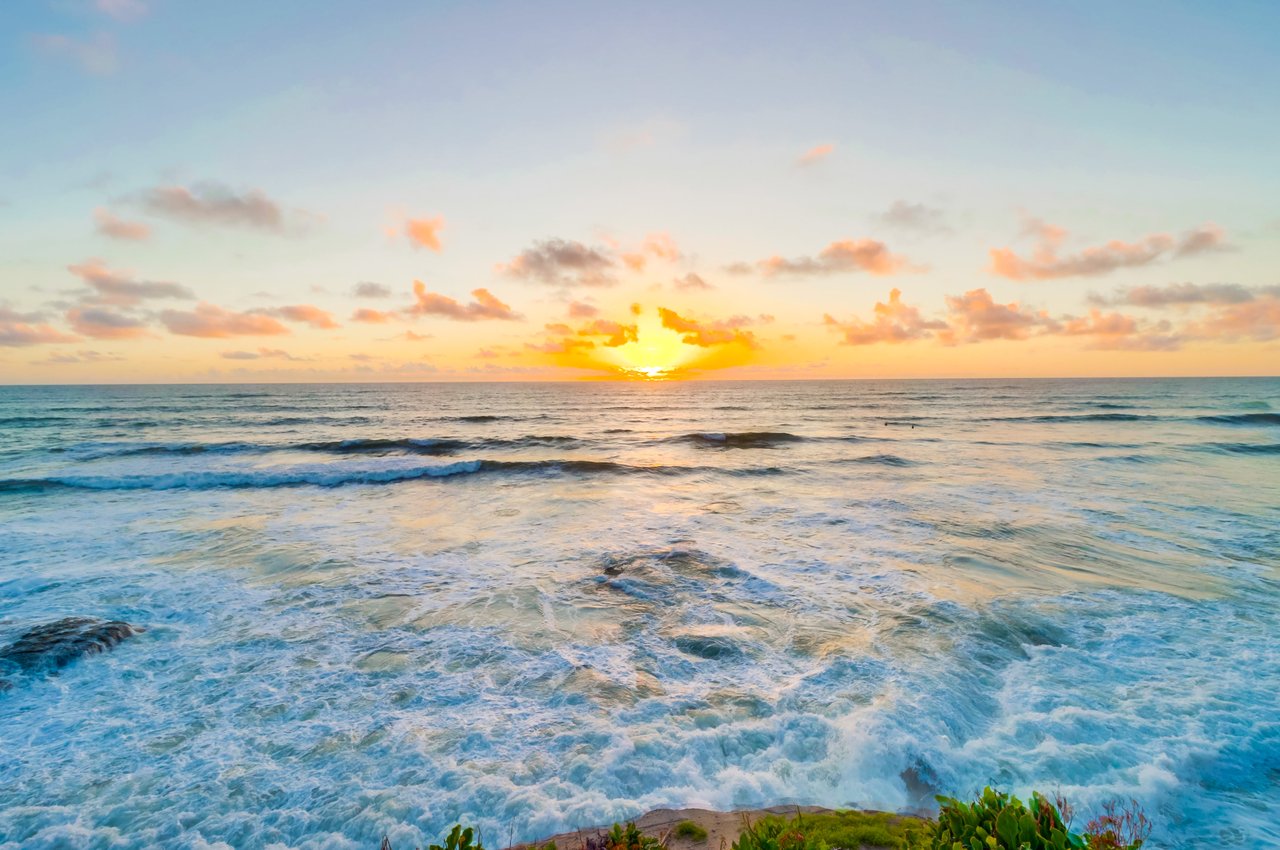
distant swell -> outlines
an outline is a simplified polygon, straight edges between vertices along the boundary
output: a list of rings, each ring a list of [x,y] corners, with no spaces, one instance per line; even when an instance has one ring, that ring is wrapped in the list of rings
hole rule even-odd
[[[1265,455],[1275,455],[1280,454],[1280,444],[1217,443],[1208,443],[1198,447],[1200,450],[1232,454]]]
[[[1267,425],[1280,426],[1280,413],[1266,413],[1230,414],[1204,416],[1198,417],[1198,421],[1220,424],[1239,425]]]
[[[440,456],[470,449],[553,447],[568,448],[581,445],[582,441],[572,437],[555,435],[530,435],[525,437],[469,440],[438,438],[355,438],[345,440],[271,444],[237,442],[215,443],[186,443],[141,445],[125,444],[101,444],[78,447],[53,447],[48,450],[55,453],[78,452],[82,459],[89,460],[113,457],[216,454],[258,454],[293,451],[345,455],[415,455]]]
[[[686,442],[697,446],[711,448],[772,448],[784,444],[802,442],[807,438],[785,432],[741,432],[737,433],[692,433],[671,439],[677,442]]]
[[[579,460],[506,461],[488,460],[470,460],[441,465],[375,469],[312,467],[274,471],[225,471],[126,476],[54,476],[43,478],[0,479],[0,495],[65,490],[86,490],[101,491],[255,489],[311,486],[330,487],[358,484],[387,484],[429,478],[446,478],[484,473],[497,474],[539,473],[581,475],[603,474],[622,475],[682,475],[701,472],[745,476],[785,474],[788,470],[776,467],[741,469],[668,465],[633,465],[609,461]]]
[[[1163,418],[1155,415],[1120,413],[1092,413],[1088,414],[1055,414],[1027,416],[993,417],[985,418],[978,421],[997,422],[1063,423],[1086,422],[1109,422],[1152,421]]]

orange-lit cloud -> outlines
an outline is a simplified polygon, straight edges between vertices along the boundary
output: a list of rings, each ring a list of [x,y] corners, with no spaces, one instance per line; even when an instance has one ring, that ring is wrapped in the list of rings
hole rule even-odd
[[[596,319],[576,332],[579,336],[596,337],[608,337],[600,343],[607,347],[616,347],[624,345],[628,342],[636,342],[638,330],[636,324],[626,325],[604,319]]]
[[[587,247],[579,242],[560,239],[549,239],[537,243],[519,254],[508,263],[499,265],[498,270],[505,275],[513,278],[556,286],[606,287],[617,283],[611,272],[617,264],[605,249]]]
[[[599,315],[599,308],[593,305],[583,302],[573,301],[569,303],[568,314],[571,318],[591,318]]]
[[[422,281],[415,280],[413,286],[416,302],[404,312],[414,316],[436,315],[458,321],[501,320],[518,320],[524,318],[486,289],[480,287],[470,292],[475,300],[466,304],[438,293],[429,292]]]
[[[305,304],[289,305],[255,311],[267,315],[285,319],[289,321],[305,323],[316,329],[332,329],[340,327],[329,312],[313,305]]]
[[[947,322],[924,319],[918,308],[902,303],[900,290],[895,288],[890,291],[888,303],[877,302],[874,307],[875,319],[869,322],[854,318],[846,322],[838,321],[828,314],[824,316],[824,323],[830,327],[840,331],[843,336],[842,344],[858,346],[879,343],[901,343],[931,337],[935,332],[948,330]]]
[[[66,352],[53,352],[43,360],[34,362],[41,365],[53,365],[91,363],[120,362],[127,359],[117,354],[106,352],[101,352],[94,350],[81,350],[74,353]]]
[[[739,344],[751,349],[759,348],[759,344],[753,332],[742,329],[752,324],[752,320],[744,316],[735,316],[728,319],[709,322],[700,321],[684,317],[673,310],[658,306],[657,311],[663,327],[667,328],[683,335],[681,339],[684,344],[707,348],[720,345]]]
[[[66,314],[67,321],[77,333],[97,339],[121,339],[136,338],[149,335],[145,321],[141,319],[111,310],[107,308],[94,306],[82,307],[77,306],[69,309]]]
[[[95,291],[93,295],[86,296],[86,300],[119,306],[133,306],[147,299],[194,299],[195,295],[187,288],[172,282],[140,281],[122,272],[110,270],[100,259],[91,259],[67,267],[70,272],[80,278]]]
[[[823,143],[815,146],[804,153],[798,158],[797,163],[801,167],[813,165],[827,158],[835,149],[833,144],[827,143]]]
[[[1037,331],[1056,328],[1058,324],[1045,313],[1025,310],[1016,302],[997,304],[985,288],[967,291],[963,296],[946,296],[946,302],[949,310],[950,326],[948,330],[938,332],[939,339],[948,344],[967,343],[998,339],[1023,340]]]
[[[766,277],[785,276],[817,276],[856,272],[863,272],[880,276],[892,275],[916,269],[906,258],[892,253],[883,242],[870,239],[851,239],[833,242],[819,252],[817,257],[784,258],[776,255],[756,262],[756,266]],[[736,264],[728,269],[736,273],[741,268]]]
[[[444,219],[440,217],[428,219],[407,219],[403,230],[404,234],[415,248],[422,247],[438,253],[443,249],[439,238],[439,232],[445,225]]]
[[[1280,294],[1264,294],[1248,302],[1224,305],[1217,308],[1202,320],[1189,326],[1186,330],[1190,335],[1235,340],[1247,339],[1257,341],[1268,341],[1280,339]]]
[[[351,315],[351,321],[359,323],[376,324],[383,324],[394,320],[396,317],[395,313],[388,311],[382,311],[366,308],[359,308]]]
[[[19,347],[52,343],[76,342],[78,338],[61,332],[44,322],[44,316],[39,313],[20,313],[0,304],[0,347]]]
[[[1045,280],[1076,276],[1099,276],[1124,268],[1145,266],[1161,259],[1185,257],[1226,248],[1225,235],[1221,228],[1210,223],[1175,238],[1168,234],[1152,234],[1136,242],[1113,240],[1102,245],[1086,248],[1073,255],[1061,255],[1058,249],[1068,233],[1062,228],[1032,220],[1029,228],[1037,238],[1037,244],[1030,257],[1019,256],[1011,247],[990,249],[990,274],[1018,281]]]
[[[1086,318],[1064,317],[1055,332],[1070,336],[1082,336],[1091,338],[1090,348],[1120,350],[1168,351],[1180,348],[1184,341],[1182,336],[1172,333],[1170,322],[1160,322],[1145,330],[1136,318],[1116,312],[1105,313],[1094,308]]]
[[[108,210],[98,207],[94,212],[95,228],[98,233],[113,239],[128,241],[144,241],[149,238],[151,231],[150,226],[142,222],[127,221],[116,216]]]
[[[290,333],[289,329],[276,319],[259,312],[236,313],[209,303],[199,303],[193,311],[164,310],[159,315],[159,319],[172,334],[205,338],[226,338],[238,336],[260,336],[281,335]]]

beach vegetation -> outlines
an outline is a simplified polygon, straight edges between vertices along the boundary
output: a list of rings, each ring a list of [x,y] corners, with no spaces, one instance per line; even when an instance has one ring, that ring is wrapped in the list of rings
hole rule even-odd
[[[708,838],[708,834],[706,829],[691,820],[683,820],[675,826],[673,833],[676,837],[687,839],[696,842],[705,842]]]

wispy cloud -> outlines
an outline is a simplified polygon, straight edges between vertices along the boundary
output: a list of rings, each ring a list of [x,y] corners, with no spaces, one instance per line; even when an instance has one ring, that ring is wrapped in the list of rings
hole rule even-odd
[[[157,187],[144,192],[141,205],[151,214],[192,226],[240,226],[276,233],[300,230],[318,217],[300,210],[287,211],[258,188],[240,192],[216,181],[206,181],[189,186],[175,185]]]
[[[1207,224],[1176,237],[1163,233],[1151,234],[1135,242],[1112,240],[1104,244],[1085,248],[1074,254],[1060,254],[1060,248],[1068,233],[1063,228],[1032,219],[1024,230],[1035,235],[1037,243],[1030,256],[1024,257],[1008,247],[990,249],[990,274],[1018,281],[1036,281],[1078,276],[1101,276],[1120,269],[1145,266],[1162,259],[1187,257],[1211,251],[1225,250],[1227,246],[1224,230],[1213,224]]]
[[[239,336],[268,336],[290,334],[289,329],[276,319],[258,312],[233,312],[209,303],[200,303],[191,311],[165,310],[160,313],[159,319],[172,334],[205,338],[227,338]]]
[[[261,314],[296,322],[305,323],[316,329],[328,330],[340,327],[329,312],[313,305],[304,304],[268,308],[252,311]]]
[[[94,211],[95,228],[98,233],[113,239],[128,241],[144,241],[149,238],[151,231],[150,226],[142,222],[128,221],[120,218],[104,208],[99,208]]]
[[[94,0],[94,6],[100,12],[119,21],[130,21],[138,19],[146,15],[149,8],[144,0]]]
[[[901,256],[893,254],[883,242],[871,239],[849,239],[830,243],[815,257],[784,258],[776,255],[756,262],[756,266],[766,277],[789,276],[821,276],[845,273],[862,272],[880,276],[887,276],[920,269]]]
[[[255,351],[235,350],[221,352],[219,356],[224,359],[237,360],[279,359],[290,361],[302,362],[308,359],[296,357],[282,349],[273,349],[261,347]]]
[[[365,308],[359,308],[351,315],[351,321],[359,323],[372,324],[384,324],[395,320],[396,314],[392,311],[380,311],[375,309]]]
[[[392,292],[390,288],[382,284],[375,282],[364,281],[356,284],[351,293],[356,297],[378,299],[391,298]]]
[[[508,277],[556,286],[604,287],[613,285],[617,279],[611,274],[616,265],[608,250],[589,247],[579,242],[555,238],[538,242],[515,257],[509,263],[499,265],[499,271]]]
[[[695,273],[691,272],[681,277],[674,279],[673,284],[677,290],[700,290],[704,291],[716,288],[699,275]]]
[[[1140,286],[1118,291],[1108,298],[1095,294],[1089,295],[1089,301],[1100,306],[1111,305],[1124,305],[1147,308],[1184,307],[1199,305],[1245,304],[1265,295],[1280,295],[1280,286],[1273,287],[1251,288],[1232,283],[1206,284],[1202,285],[1187,282],[1170,284],[1162,287],[1152,286]]]
[[[32,361],[34,365],[57,365],[114,362],[126,361],[125,357],[109,352],[101,352],[94,350],[81,350],[76,352],[53,352],[45,359],[38,361]]]
[[[68,266],[68,271],[80,278],[95,291],[87,300],[119,306],[134,306],[147,299],[194,299],[195,295],[188,288],[177,283],[139,280],[124,272],[110,270],[101,259],[92,258],[81,263]]]
[[[5,306],[0,306],[0,347],[21,347],[51,343],[77,342],[78,338],[59,331],[46,323],[42,313],[22,313]]]
[[[440,316],[458,321],[503,320],[518,320],[523,318],[485,288],[479,288],[470,292],[474,300],[465,304],[441,294],[429,292],[422,281],[415,280],[413,286],[416,302],[404,311],[412,316]]]
[[[815,146],[804,152],[797,160],[797,165],[801,167],[807,167],[818,163],[824,160],[834,152],[835,146],[829,143],[824,143]]]
[[[843,337],[842,344],[855,346],[879,343],[900,343],[932,337],[936,332],[949,330],[947,323],[939,320],[927,320],[921,314],[918,308],[902,303],[900,290],[895,288],[890,291],[888,302],[877,302],[874,307],[875,318],[869,322],[856,318],[841,323],[829,314],[824,316],[824,322],[827,326],[840,332]]]
[[[883,226],[923,234],[934,234],[951,232],[942,210],[929,207],[922,203],[910,203],[903,200],[897,200],[885,211],[874,216],[872,220]]]
[[[573,301],[569,303],[568,314],[571,318],[591,318],[599,315],[599,308],[588,303],[577,301]]]
[[[114,311],[105,307],[88,306],[84,307],[77,306],[69,309],[66,314],[67,321],[78,334],[98,339],[126,339],[148,336],[147,323],[141,318]]]

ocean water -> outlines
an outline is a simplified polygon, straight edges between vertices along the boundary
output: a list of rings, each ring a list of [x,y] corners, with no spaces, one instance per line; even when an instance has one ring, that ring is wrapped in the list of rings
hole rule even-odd
[[[1153,848],[1280,847],[1280,380],[1202,380],[0,388],[0,646],[32,626],[65,616],[118,617],[147,632],[45,679],[18,676],[0,699],[0,848],[363,848],[424,846],[459,818],[479,825],[490,847],[673,805],[735,807],[792,802],[911,810],[991,783],[1016,792],[1060,789],[1086,811],[1112,794],[1138,798],[1158,825]]]

